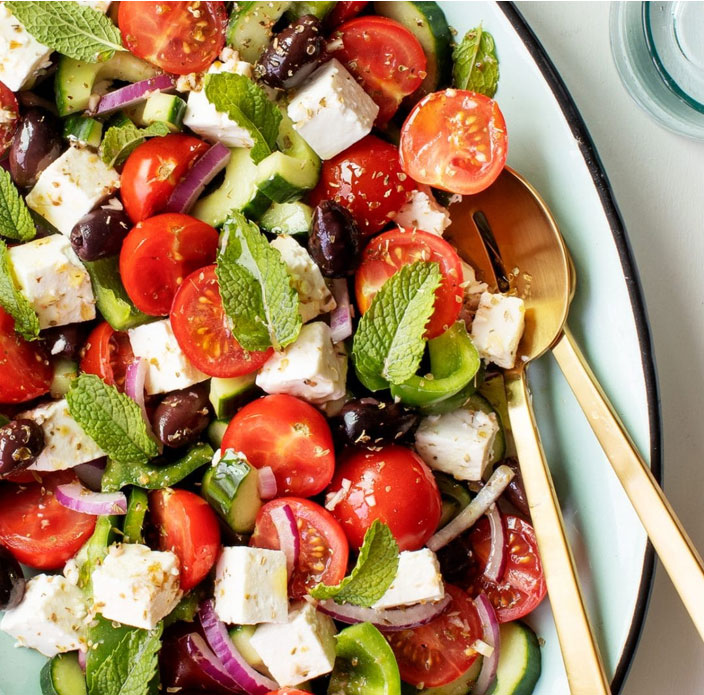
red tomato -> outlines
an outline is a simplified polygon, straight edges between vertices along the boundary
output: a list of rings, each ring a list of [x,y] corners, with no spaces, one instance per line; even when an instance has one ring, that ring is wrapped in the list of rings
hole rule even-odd
[[[223,307],[218,287],[214,264],[200,269],[189,275],[179,288],[175,295],[170,315],[173,332],[182,350],[192,364],[208,375],[219,377],[232,377],[244,375],[256,371],[269,359],[274,350],[250,352],[242,348],[232,334]]]
[[[21,403],[48,393],[53,375],[53,370],[46,351],[40,342],[29,342],[14,332],[14,319],[0,307],[0,403]]]
[[[17,560],[33,568],[51,570],[63,567],[66,561],[76,554],[93,532],[97,517],[73,511],[59,504],[54,495],[57,485],[71,483],[77,480],[75,474],[69,470],[42,475],[42,481],[19,485],[12,483],[3,484],[0,488],[0,543],[9,549]]]
[[[329,494],[335,494],[345,485],[350,485],[343,499],[337,503],[331,513],[339,521],[352,547],[358,549],[362,544],[365,533],[376,519],[388,525],[401,550],[416,550],[423,547],[436,530],[441,517],[441,498],[434,478],[429,468],[415,452],[399,445],[388,445],[377,451],[349,449],[345,452],[335,472],[335,476],[329,489]]]
[[[262,507],[257,517],[254,533],[250,542],[251,546],[260,548],[279,549],[278,534],[271,520],[270,513],[272,509],[288,505],[295,516],[299,530],[301,543],[299,559],[289,586],[289,594],[296,599],[307,594],[307,589],[321,582],[328,584],[338,584],[346,574],[349,550],[347,540],[340,526],[330,513],[312,501],[291,497],[284,497],[269,502]]]
[[[389,18],[378,16],[365,16],[348,21],[337,30],[333,37],[342,40],[342,47],[333,53],[357,79],[380,108],[376,121],[376,125],[385,125],[396,112],[404,97],[414,92],[421,84],[426,75],[427,60],[420,42],[409,29]]]
[[[337,1],[329,13],[325,18],[325,24],[327,28],[332,29],[361,13],[368,3],[367,1]]]
[[[118,13],[118,23],[125,45],[133,54],[158,66],[168,73],[182,74],[204,71],[218,56],[224,45],[227,20],[227,13],[224,2],[151,2],[133,1],[120,3]]]
[[[534,610],[546,595],[546,588],[534,530],[531,524],[516,516],[506,514],[504,518],[508,535],[507,544],[509,554],[505,573],[502,581],[495,583],[485,578],[482,574],[489,554],[490,544],[490,532],[488,520],[484,517],[478,521],[469,535],[469,539],[478,562],[473,574],[469,591],[473,596],[483,591],[491,601],[500,622],[508,622],[519,619]]]
[[[462,306],[463,290],[461,285],[463,278],[461,259],[451,245],[438,236],[422,231],[399,228],[380,235],[371,240],[363,252],[361,261],[355,275],[355,290],[358,307],[363,314],[368,310],[375,295],[386,281],[404,265],[418,261],[433,261],[439,263],[442,276],[441,284],[437,290],[434,311],[427,327],[426,336],[430,338],[439,336],[456,321]]]
[[[323,162],[320,181],[310,196],[314,206],[325,199],[333,199],[349,209],[356,220],[362,235],[370,236],[380,231],[393,217],[406,201],[409,193],[416,186],[401,169],[398,150],[391,144],[371,135],[364,138],[332,159]]]
[[[14,94],[4,83],[0,81],[0,156],[3,155],[10,146],[19,120],[19,110],[18,103]]]
[[[127,293],[137,308],[150,315],[163,316],[168,314],[177,290],[187,276],[199,269],[214,262],[218,243],[218,234],[215,229],[203,222],[187,215],[176,213],[164,213],[139,223],[129,232],[123,243],[120,255],[120,274]]]
[[[286,394],[277,394],[263,397],[248,404],[237,413],[228,426],[222,442],[222,449],[232,448],[245,454],[248,461],[257,468],[271,466],[276,476],[278,494],[308,497],[321,493],[332,479],[335,463],[333,440],[327,421],[319,411],[304,401]]]
[[[135,360],[127,332],[117,332],[106,322],[102,322],[93,329],[86,341],[80,365],[81,372],[98,375],[108,385],[116,385],[121,391],[124,387],[127,366]]]
[[[503,169],[507,154],[507,135],[505,121],[497,103],[486,96],[469,91],[449,89],[425,96],[414,108],[401,129],[400,152],[403,170],[415,181],[460,194],[469,195],[482,191],[493,183]]]
[[[185,592],[197,585],[208,573],[215,563],[220,549],[220,533],[218,520],[215,513],[206,501],[197,495],[186,490],[165,488],[150,493],[150,517],[159,530],[159,546],[161,550],[171,550],[178,556],[180,564],[180,581],[181,587]]]
[[[171,134],[166,136],[153,138],[138,146],[129,156],[124,166],[121,177],[121,198],[128,214],[134,223],[147,219],[161,211],[166,205],[177,184],[200,156],[208,149],[208,144],[192,136],[180,134]],[[131,2],[124,5],[140,4]]]
[[[444,685],[456,679],[470,668],[478,655],[471,645],[484,634],[481,621],[473,602],[462,590],[451,585],[446,585],[445,589],[452,599],[444,613],[429,623],[418,628],[385,634],[396,656],[402,680],[412,685],[418,685],[422,683],[424,687],[435,687]]]

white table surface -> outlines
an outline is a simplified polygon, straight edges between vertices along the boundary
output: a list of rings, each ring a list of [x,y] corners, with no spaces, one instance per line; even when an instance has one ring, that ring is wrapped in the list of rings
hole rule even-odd
[[[609,50],[609,2],[557,2],[517,2],[518,7],[556,65],[585,120],[608,175],[632,245],[646,299],[658,366],[664,430],[664,472],[666,493],[700,551],[704,551],[704,279],[704,142],[695,142],[662,129],[630,99],[620,81]],[[704,692],[704,647],[681,604],[665,572],[658,565],[645,627],[622,695],[698,695]]]

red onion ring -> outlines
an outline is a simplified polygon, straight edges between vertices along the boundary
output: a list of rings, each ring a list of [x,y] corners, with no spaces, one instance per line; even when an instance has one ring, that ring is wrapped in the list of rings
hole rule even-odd
[[[76,512],[93,515],[125,515],[127,508],[127,500],[125,494],[121,492],[107,493],[94,492],[85,487],[79,482],[75,482],[57,486],[55,493],[56,500],[63,506]]]
[[[486,565],[483,573],[486,578],[494,582],[498,582],[503,576],[505,572],[507,560],[507,538],[503,516],[495,503],[493,504],[486,513],[490,525],[491,539],[490,550]]]
[[[238,686],[231,677],[220,660],[211,650],[207,645],[203,637],[197,633],[191,633],[177,640],[183,646],[185,651],[202,671],[215,682],[230,692],[236,693],[241,691]]]
[[[291,578],[293,571],[297,565],[300,553],[300,536],[295,517],[289,505],[282,505],[284,506],[272,508],[270,516],[278,535],[280,549],[285,555],[289,580]]]
[[[79,649],[77,655],[78,663],[82,671],[85,673],[86,669],[87,661],[87,655],[85,651]]]
[[[160,454],[163,449],[163,445],[154,434],[145,404],[145,383],[149,365],[145,358],[136,358],[133,362],[128,365],[126,370],[125,385],[125,394],[139,405],[145,425],[147,433],[157,443]]]
[[[479,615],[483,629],[483,641],[493,648],[492,655],[483,657],[481,670],[472,691],[472,695],[486,695],[495,680],[499,661],[500,641],[499,625],[494,608],[485,594],[480,593],[473,601]]]
[[[353,333],[352,318],[352,310],[350,302],[347,280],[344,278],[339,278],[332,281],[332,293],[336,302],[336,308],[331,311],[330,318],[331,339],[333,343],[338,343],[348,338]]]
[[[175,77],[168,74],[161,74],[154,77],[134,83],[110,92],[101,97],[95,114],[105,114],[140,103],[156,92],[174,90],[176,83]]]
[[[261,499],[266,500],[274,499],[277,493],[277,483],[272,467],[266,466],[258,469],[258,491]]]

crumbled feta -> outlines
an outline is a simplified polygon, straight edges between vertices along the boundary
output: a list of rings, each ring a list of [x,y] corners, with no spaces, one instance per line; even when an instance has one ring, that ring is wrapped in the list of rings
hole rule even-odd
[[[448,210],[437,203],[432,193],[420,190],[415,190],[410,193],[408,201],[403,205],[394,218],[394,222],[401,227],[418,229],[438,236],[442,236],[446,228],[450,225],[451,221]]]
[[[182,595],[179,582],[179,562],[176,555],[169,551],[154,551],[145,545],[131,543],[112,545],[101,564],[92,571],[93,598],[95,610],[109,620],[114,620],[126,625],[146,629],[153,629],[178,603]]]
[[[169,319],[164,319],[136,327],[127,331],[134,356],[147,359],[148,367],[145,383],[146,393],[150,395],[186,388],[209,378],[189,362],[175,338]]]
[[[55,234],[9,248],[9,256],[19,288],[37,313],[41,329],[95,319],[95,300],[89,275],[84,266],[73,250],[67,237]]]
[[[331,618],[317,611],[314,606],[306,602],[300,602],[292,607],[288,623],[281,625],[268,624],[259,626],[249,641],[275,680],[282,686],[296,686],[306,681],[331,672],[335,661],[335,625]]]
[[[480,298],[479,305],[472,324],[471,335],[473,341],[482,358],[505,369],[510,369],[514,367],[518,348],[524,329],[525,315],[525,306],[522,298],[484,292]]]
[[[496,415],[462,408],[442,415],[431,415],[422,419],[415,435],[415,448],[431,469],[442,471],[462,480],[480,481],[486,469],[491,462],[491,454],[495,438],[500,428]]]
[[[103,13],[107,12],[111,4],[111,0],[76,0],[80,6],[81,5],[86,6],[99,11]]]
[[[217,563],[214,592],[215,600],[215,612],[222,621],[235,624],[285,623],[288,616],[288,599],[286,558],[283,551],[236,546],[224,548]]]
[[[399,554],[399,562],[396,576],[386,593],[374,604],[373,609],[386,609],[411,605],[426,602],[433,602],[441,600],[445,595],[444,585],[437,557],[431,550],[426,548],[416,551],[404,551]]]
[[[298,293],[300,301],[300,311],[303,322],[306,323],[321,314],[331,311],[335,308],[336,303],[325,281],[319,268],[313,260],[307,250],[303,247],[291,236],[281,235],[271,241],[270,245],[278,250],[291,275],[294,287]]]
[[[288,114],[296,131],[302,136],[321,159],[330,159],[370,133],[379,108],[338,60],[332,59],[316,70],[298,91],[288,105]]]
[[[41,452],[29,469],[40,471],[53,471],[67,469],[99,458],[106,455],[70,415],[66,399],[61,399],[37,407],[31,410],[21,413],[18,417],[28,418],[37,423],[42,429],[44,437],[44,446]]]
[[[329,325],[318,321],[304,325],[297,340],[281,352],[275,352],[263,366],[256,378],[256,384],[267,393],[286,393],[316,404],[337,400],[344,396],[346,391],[347,357],[343,343],[333,345]]]
[[[120,176],[114,168],[108,167],[96,153],[89,149],[72,146],[42,172],[36,184],[26,197],[27,205],[45,219],[63,234],[69,235],[76,223],[99,203],[113,193],[120,186]]]
[[[48,657],[52,657],[59,653],[85,648],[88,609],[84,593],[63,576],[39,574],[28,581],[23,599],[19,605],[6,611],[0,623],[0,629],[16,639],[19,645],[35,649]]]

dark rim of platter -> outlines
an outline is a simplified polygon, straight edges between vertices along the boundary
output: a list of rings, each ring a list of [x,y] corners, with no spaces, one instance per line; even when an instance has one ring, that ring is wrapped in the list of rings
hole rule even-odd
[[[659,393],[653,346],[646,309],[637,270],[623,221],[615,201],[609,181],[588,130],[564,82],[539,41],[519,11],[512,2],[497,2],[499,6],[523,42],[551,88],[579,146],[592,177],[617,247],[633,311],[638,337],[644,373],[649,415],[651,469],[658,482],[662,482],[661,431],[661,418]],[[646,550],[638,595],[633,616],[633,621],[612,681],[612,693],[617,695],[621,690],[632,662],[644,622],[653,579],[654,551],[649,542]]]

